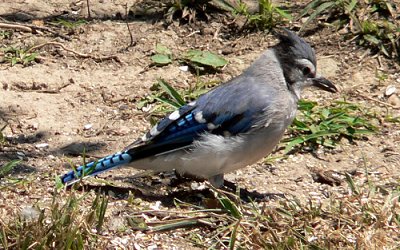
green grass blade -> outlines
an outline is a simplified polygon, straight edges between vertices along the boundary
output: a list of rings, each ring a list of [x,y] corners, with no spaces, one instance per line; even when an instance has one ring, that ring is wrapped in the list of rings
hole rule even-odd
[[[304,16],[312,9],[314,9],[321,4],[322,1],[323,3],[323,0],[316,0],[314,1],[313,1],[306,6],[300,14],[299,17],[300,18]]]
[[[232,250],[236,249],[235,246],[235,245],[237,238],[238,229],[240,225],[241,221],[240,218],[236,223],[232,231],[229,243],[229,249]]]
[[[307,20],[303,25],[300,30],[300,32],[305,28],[307,27],[310,22],[314,20],[317,16],[326,10],[331,8],[336,5],[336,2],[332,1],[333,2],[326,2],[318,6],[318,8],[311,14]]]
[[[242,218],[242,214],[239,209],[235,204],[235,203],[228,198],[226,197],[220,197],[219,200],[222,206],[234,217],[238,219]]]
[[[172,107],[177,108],[182,107],[180,106],[183,106],[178,103],[165,98],[159,97],[154,96],[154,99],[158,100],[160,102],[168,105]]]
[[[284,18],[289,20],[289,21],[293,20],[293,19],[292,15],[284,10],[281,9],[277,7],[275,7],[275,10],[278,14]]]
[[[233,3],[231,1],[221,0],[211,0],[211,3],[221,9],[226,11],[233,12],[235,11],[235,6],[231,4]]]
[[[356,6],[358,2],[358,0],[352,0],[346,7],[346,11],[349,13],[351,13],[354,9]]]
[[[108,204],[108,197],[107,199],[104,195],[101,200],[100,207],[99,205],[98,212],[98,220],[96,228],[97,232],[100,232],[104,223],[105,216]]]
[[[164,80],[162,79],[158,79],[158,82],[162,89],[174,100],[181,106],[185,105],[186,103],[180,94],[171,86]]]
[[[155,232],[162,231],[166,231],[184,227],[188,227],[193,226],[200,224],[201,223],[197,220],[191,220],[190,219],[186,220],[177,222],[170,223],[163,225],[157,226],[152,228],[151,231]]]
[[[22,161],[20,160],[13,160],[9,162],[4,165],[0,168],[0,178],[4,177],[6,175],[14,169],[14,167],[15,167]]]
[[[347,182],[350,188],[353,193],[358,195],[360,192],[358,188],[354,182],[354,181],[351,176],[350,174],[346,173],[345,176]]]
[[[64,184],[63,184],[59,175],[56,175],[55,178],[55,182],[56,190],[59,191],[64,187]]]
[[[305,139],[301,137],[296,137],[298,138],[290,139],[285,148],[285,153],[287,153],[294,147],[305,142]]]

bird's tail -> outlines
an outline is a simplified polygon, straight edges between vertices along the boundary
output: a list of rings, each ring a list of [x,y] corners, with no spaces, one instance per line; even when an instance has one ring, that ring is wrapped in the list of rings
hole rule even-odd
[[[88,176],[92,176],[111,169],[128,163],[132,161],[132,157],[126,150],[125,152],[121,152],[102,158],[97,161],[91,162],[82,166],[80,166],[75,170],[69,172],[62,176],[61,179],[62,183],[65,184],[70,185],[76,182],[81,178]]]

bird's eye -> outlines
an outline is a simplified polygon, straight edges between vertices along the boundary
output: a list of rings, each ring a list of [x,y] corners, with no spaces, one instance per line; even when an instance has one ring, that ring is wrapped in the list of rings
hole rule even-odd
[[[311,73],[311,69],[308,67],[304,67],[302,70],[303,75],[306,76],[310,74]]]

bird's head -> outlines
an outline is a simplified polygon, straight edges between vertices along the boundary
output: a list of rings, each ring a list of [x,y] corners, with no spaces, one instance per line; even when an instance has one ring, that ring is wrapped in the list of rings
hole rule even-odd
[[[289,90],[294,91],[298,98],[301,90],[309,86],[314,86],[326,91],[334,93],[338,91],[334,84],[324,77],[317,74],[316,69],[317,64],[316,60],[315,53],[311,46],[296,34],[284,28],[282,32],[278,33],[278,35],[280,42],[276,45],[273,48],[282,68]]]

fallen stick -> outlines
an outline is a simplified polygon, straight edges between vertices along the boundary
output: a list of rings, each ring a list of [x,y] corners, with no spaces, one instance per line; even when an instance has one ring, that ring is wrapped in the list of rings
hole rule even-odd
[[[47,43],[40,44],[36,46],[32,47],[28,50],[27,51],[28,53],[39,49],[46,46],[51,45],[59,47],[66,51],[74,54],[80,57],[85,58],[90,58],[96,61],[113,60],[118,61],[116,62],[122,63],[122,61],[116,55],[104,56],[99,56],[99,57],[88,54],[81,53],[68,48],[63,44],[58,42],[45,42]]]
[[[360,93],[359,91],[357,91],[353,92],[353,93],[361,97],[369,100],[372,101],[376,102],[385,106],[388,106],[393,108],[396,109],[400,108],[399,106],[397,106],[381,101],[370,97]]]
[[[71,38],[56,31],[52,30],[52,29],[47,27],[34,25],[30,24],[24,24],[24,25],[16,23],[12,23],[6,22],[8,23],[0,22],[0,28],[9,29],[20,30],[26,32],[34,33],[38,30],[46,31],[62,38],[66,40],[71,41]]]
[[[21,30],[27,32],[33,32],[32,28],[25,26],[16,24],[0,23],[0,28],[8,29]]]

